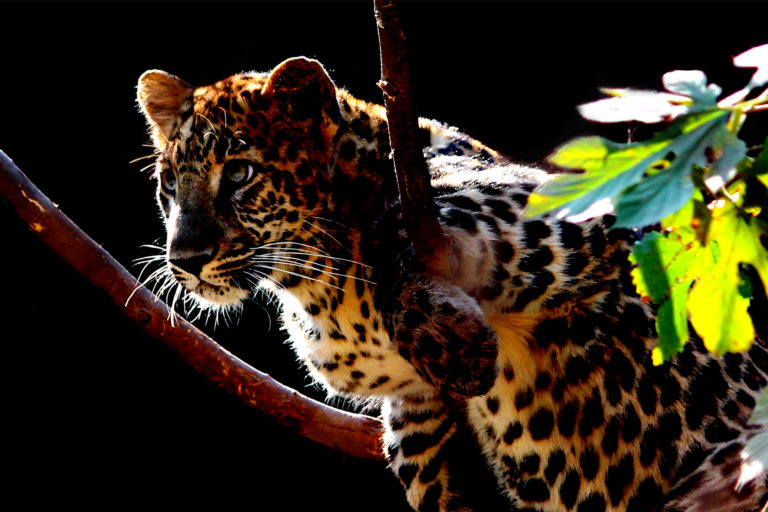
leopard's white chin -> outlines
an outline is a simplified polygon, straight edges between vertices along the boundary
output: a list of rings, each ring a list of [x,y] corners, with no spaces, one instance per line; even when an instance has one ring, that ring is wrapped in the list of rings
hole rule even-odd
[[[249,296],[249,292],[241,288],[227,285],[217,285],[204,281],[200,281],[194,289],[193,292],[196,298],[202,302],[220,306],[238,306]]]

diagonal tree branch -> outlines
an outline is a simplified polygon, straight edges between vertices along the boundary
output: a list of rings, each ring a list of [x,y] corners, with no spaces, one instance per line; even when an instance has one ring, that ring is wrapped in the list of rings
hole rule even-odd
[[[135,289],[140,285],[133,276],[68,218],[25,176],[5,153],[0,150],[0,194],[45,244],[96,287],[104,292],[132,319],[150,335],[161,341],[198,372],[248,405],[273,418],[277,423],[319,443],[353,456],[373,460],[384,460],[380,441],[382,426],[380,421],[370,417],[341,411],[306,397],[274,380],[231,354],[191,324],[180,318],[173,326],[168,320],[169,308],[145,288]],[[382,79],[380,83],[386,103],[391,145],[395,162],[403,216],[418,257],[432,271],[439,274],[446,273],[447,244],[437,219],[427,166],[418,143],[418,121],[412,95],[403,34],[392,1],[375,0],[376,14],[381,51]]]
[[[188,322],[180,318],[173,326],[168,320],[169,307],[144,288],[137,290],[126,306],[127,299],[139,284],[133,276],[68,218],[25,176],[4,152],[0,151],[0,198],[7,200],[16,213],[44,243],[95,286],[103,291],[132,319],[149,334],[162,342],[178,354],[180,358],[208,379],[245,403],[272,417],[278,423],[305,437],[350,455],[366,459],[383,460],[380,438],[382,427],[378,420],[362,415],[344,412],[308,398],[283,385],[234,356]]]
[[[417,257],[433,273],[446,277],[452,274],[453,261],[449,259],[448,242],[439,223],[436,208],[433,201],[434,193],[430,180],[430,175],[420,144],[417,109],[415,103],[407,57],[406,41],[393,0],[373,0],[378,32],[382,76],[379,85],[382,90],[387,114],[389,134],[400,197],[400,204],[405,228],[413,244]]]

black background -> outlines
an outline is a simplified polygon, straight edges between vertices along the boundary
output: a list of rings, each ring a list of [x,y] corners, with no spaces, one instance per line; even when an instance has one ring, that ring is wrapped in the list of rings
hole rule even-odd
[[[382,464],[362,462],[296,437],[222,392],[189,369],[159,343],[142,335],[113,304],[57,259],[0,203],[0,270],[3,456],[5,501],[22,500],[30,507],[71,504],[84,509],[109,510],[123,504],[222,509],[240,504],[255,510],[322,506],[341,511],[407,510],[399,485]],[[0,147],[68,215],[126,266],[149,252],[138,247],[163,239],[163,230],[148,173],[139,171],[149,161],[129,162],[150,153],[143,120],[135,106],[135,82],[143,70],[160,67],[194,84],[208,83],[242,70],[267,70],[289,56],[308,55],[323,62],[336,82],[364,99],[380,102],[378,50],[371,2],[255,2],[239,3],[176,2],[162,3],[0,3]],[[746,84],[752,71],[732,68],[730,58],[751,47],[768,42],[768,7],[762,2],[434,2],[407,2],[403,8],[421,114],[453,124],[518,160],[535,162],[573,135],[595,132],[626,140],[627,127],[596,127],[578,119],[574,106],[598,98],[598,86],[660,88],[660,76],[671,69],[702,69],[728,93]],[[242,358],[304,393],[320,396],[297,366],[273,321],[274,311],[251,304],[235,327],[200,325]],[[759,143],[768,126],[758,113],[743,129],[749,144]]]

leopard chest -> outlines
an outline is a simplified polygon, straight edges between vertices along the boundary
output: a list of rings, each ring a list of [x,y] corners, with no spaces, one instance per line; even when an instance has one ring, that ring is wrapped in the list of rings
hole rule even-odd
[[[382,314],[374,308],[371,287],[351,279],[343,287],[321,286],[307,286],[302,289],[281,292],[283,322],[294,350],[316,380],[324,385],[330,392],[358,396],[379,396],[418,391],[426,385],[411,364],[403,358],[385,328]]]

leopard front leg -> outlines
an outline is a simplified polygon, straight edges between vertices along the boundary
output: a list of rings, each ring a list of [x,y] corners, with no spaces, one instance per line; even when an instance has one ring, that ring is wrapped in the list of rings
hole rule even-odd
[[[457,427],[455,419],[443,402],[436,395],[412,395],[398,399],[390,398],[385,401],[382,412],[385,423],[384,448],[391,467],[405,488],[408,502],[417,511],[435,510],[446,510],[445,506],[450,499],[448,475],[444,468],[446,443],[455,432]]]
[[[421,274],[414,277],[402,285],[392,318],[394,335],[400,354],[414,366],[425,381],[443,391],[457,394],[464,397],[478,396],[486,393],[494,383],[497,373],[498,337],[486,321],[483,312],[475,300],[458,287],[440,278]]]
[[[435,389],[434,393],[390,397],[385,400],[382,412],[385,425],[384,448],[391,467],[406,490],[406,497],[410,505],[419,512],[498,512],[511,509],[510,503],[499,490],[497,482],[482,454],[475,437],[466,421],[463,401],[457,402],[440,394]]]

